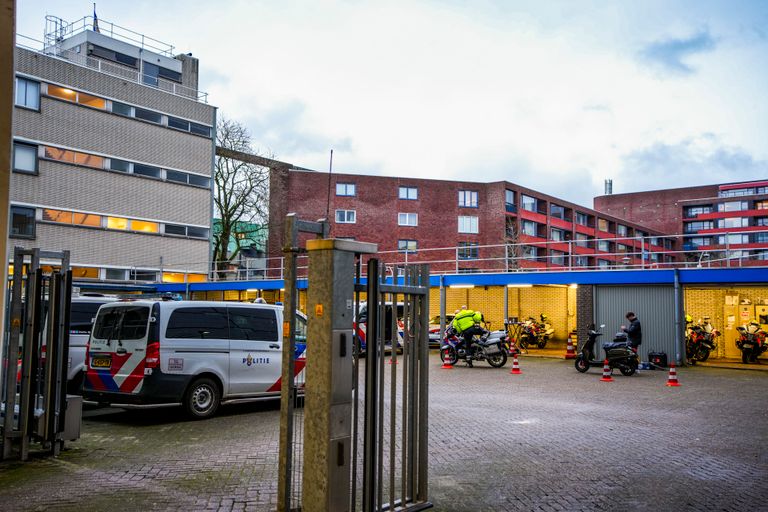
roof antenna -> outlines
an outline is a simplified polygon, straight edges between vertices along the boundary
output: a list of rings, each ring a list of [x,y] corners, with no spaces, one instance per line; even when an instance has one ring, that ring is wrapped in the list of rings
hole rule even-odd
[[[333,165],[333,149],[331,149],[330,152],[329,171],[328,184],[327,201],[326,218],[329,222],[329,217],[331,197],[332,182],[331,177]]]

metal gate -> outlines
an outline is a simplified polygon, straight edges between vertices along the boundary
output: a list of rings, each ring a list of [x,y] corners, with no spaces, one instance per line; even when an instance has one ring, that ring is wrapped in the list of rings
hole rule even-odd
[[[432,507],[427,498],[428,445],[428,327],[429,269],[426,264],[384,269],[375,258],[370,260],[363,275],[363,252],[372,252],[373,244],[319,240],[332,256],[325,255],[314,260],[311,251],[308,300],[309,332],[320,339],[307,338],[307,381],[301,384],[290,378],[297,363],[289,356],[295,349],[293,325],[286,325],[283,365],[284,387],[281,408],[280,477],[278,495],[278,511],[306,510],[363,511],[407,510],[416,511]],[[285,285],[287,308],[294,307],[297,289],[294,270],[287,268]],[[318,426],[319,419],[310,409],[330,423],[330,431]],[[299,223],[308,231],[321,235],[323,231],[306,223]],[[294,244],[285,250],[295,256],[299,251]],[[303,409],[303,389],[307,392],[306,413]],[[309,302],[320,296],[327,302],[321,303]],[[314,465],[305,467],[305,460],[312,459]],[[320,261],[324,262],[324,270],[318,270]],[[316,432],[328,433],[326,440]],[[311,415],[311,423],[304,422]]]
[[[629,311],[635,312],[641,322],[643,339],[639,352],[643,361],[648,361],[648,351],[662,351],[667,353],[670,359],[680,361],[680,355],[676,345],[675,329],[676,321],[675,309],[676,305],[674,288],[670,286],[595,286],[595,324],[605,324],[603,341],[610,341],[614,333],[620,330],[620,326],[628,324],[624,315]],[[601,349],[602,343],[598,343],[595,349]],[[597,354],[600,358],[605,357]]]

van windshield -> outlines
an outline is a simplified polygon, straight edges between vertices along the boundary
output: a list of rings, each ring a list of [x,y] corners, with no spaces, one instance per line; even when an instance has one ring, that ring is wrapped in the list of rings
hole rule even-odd
[[[90,333],[92,328],[92,321],[96,314],[99,308],[104,303],[100,302],[74,302],[71,304],[70,315],[70,332],[74,334],[81,334]]]
[[[123,306],[103,309],[97,318],[94,329],[94,339],[111,340],[138,340],[143,339],[146,335],[150,309],[145,306]]]

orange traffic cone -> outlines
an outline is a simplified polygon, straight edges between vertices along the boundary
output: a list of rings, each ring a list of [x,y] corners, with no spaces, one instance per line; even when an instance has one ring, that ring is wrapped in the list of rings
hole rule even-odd
[[[603,382],[613,382],[613,379],[611,375],[612,371],[610,367],[608,359],[604,360],[603,374],[601,379],[599,379]]]
[[[671,363],[669,369],[668,382],[667,380],[666,386],[671,387],[677,387],[681,386],[677,378],[676,368],[674,363]]]
[[[445,359],[445,353],[443,356],[443,363],[441,367],[441,369],[453,369],[453,368],[452,364],[448,364],[450,363]]]
[[[565,357],[565,359],[575,359],[576,357],[575,348],[573,343],[573,339],[570,335],[567,340],[567,349]]]
[[[387,364],[392,365],[390,364],[394,364],[397,365],[398,363],[397,359],[391,357]]]
[[[519,365],[518,359],[516,353],[513,357],[513,361],[512,368],[510,372],[510,374],[522,374],[522,372]]]

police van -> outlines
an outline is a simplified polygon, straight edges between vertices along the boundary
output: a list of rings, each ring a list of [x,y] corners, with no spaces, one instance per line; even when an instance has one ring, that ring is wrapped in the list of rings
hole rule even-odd
[[[283,306],[262,304],[227,302],[136,300],[106,304],[99,309],[89,341],[86,378],[83,395],[86,400],[116,404],[181,404],[192,418],[207,418],[214,414],[222,401],[250,398],[279,398],[281,386],[281,367],[283,340]],[[296,326],[295,377],[302,378],[306,358],[306,317],[297,311]]]
[[[69,393],[80,394],[83,385],[86,368],[86,349],[94,319],[101,305],[119,300],[115,297],[96,294],[83,294],[72,297],[70,309],[69,336],[69,349],[67,378],[68,382],[67,387]]]

